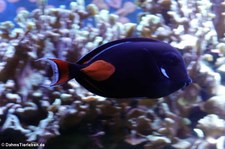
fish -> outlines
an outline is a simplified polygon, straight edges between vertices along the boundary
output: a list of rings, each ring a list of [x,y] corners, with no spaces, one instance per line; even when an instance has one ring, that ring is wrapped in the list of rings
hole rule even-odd
[[[184,61],[180,52],[169,44],[158,40],[140,37],[138,38],[126,38],[113,41],[101,45],[84,56],[75,63],[53,58],[42,58],[38,60],[46,61],[49,64],[53,71],[52,80],[50,86],[53,87],[57,85],[61,85],[70,80],[75,78],[76,81],[89,91],[97,95],[112,98],[134,98],[138,97],[157,98],[166,96],[189,85],[192,81],[188,74]]]

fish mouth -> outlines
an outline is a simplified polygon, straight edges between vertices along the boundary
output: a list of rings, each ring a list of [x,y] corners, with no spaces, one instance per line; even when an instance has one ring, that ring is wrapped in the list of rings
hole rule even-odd
[[[188,81],[186,81],[181,89],[183,90],[192,83],[192,80],[189,78],[188,77]]]

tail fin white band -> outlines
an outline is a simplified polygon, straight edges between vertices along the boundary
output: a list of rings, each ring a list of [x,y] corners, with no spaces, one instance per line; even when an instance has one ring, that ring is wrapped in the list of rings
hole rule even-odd
[[[44,61],[48,62],[51,66],[53,73],[53,74],[50,86],[52,86],[56,85],[59,80],[59,69],[56,63],[50,59],[48,58],[41,58],[35,61]]]

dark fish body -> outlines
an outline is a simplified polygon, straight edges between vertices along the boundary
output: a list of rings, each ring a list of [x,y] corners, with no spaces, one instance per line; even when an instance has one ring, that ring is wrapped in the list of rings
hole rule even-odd
[[[98,95],[109,97],[117,98],[140,97],[158,98],[161,97],[166,96],[183,87],[188,85],[191,81],[188,75],[184,62],[180,53],[174,48],[168,44],[160,41],[144,38],[130,38],[113,41],[103,45],[97,48],[79,60],[76,64],[54,59],[49,59],[43,58],[43,60],[49,61],[54,72],[52,86],[61,84],[73,78],[74,78],[88,90]]]

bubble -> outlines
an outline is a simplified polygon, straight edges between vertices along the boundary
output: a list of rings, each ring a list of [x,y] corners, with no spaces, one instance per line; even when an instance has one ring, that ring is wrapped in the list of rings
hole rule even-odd
[[[0,1],[0,13],[4,12],[6,8],[7,5],[5,1],[1,0]]]

